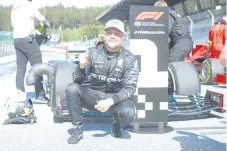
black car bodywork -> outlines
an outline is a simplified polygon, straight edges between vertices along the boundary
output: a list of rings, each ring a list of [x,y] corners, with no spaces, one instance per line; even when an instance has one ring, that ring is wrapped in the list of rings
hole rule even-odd
[[[198,116],[210,115],[209,112],[215,110],[219,108],[221,99],[217,99],[215,100],[209,95],[208,90],[205,97],[200,96],[201,86],[198,73],[193,65],[189,63],[185,62],[177,62],[173,63],[170,63],[168,68],[169,72],[169,90],[168,113],[168,119],[183,119]],[[41,74],[45,74],[48,75],[48,80],[46,83],[46,92],[49,97],[48,107],[49,106],[54,114],[53,119],[55,123],[61,123],[70,120],[69,114],[67,109],[67,105],[65,95],[65,89],[68,84],[72,82],[72,72],[78,64],[74,62],[65,61],[59,60],[52,60],[47,64],[40,64],[33,66],[28,75],[26,81],[29,86],[35,82],[35,77]],[[107,114],[98,112],[88,111],[84,108],[84,116],[112,116]],[[88,86],[86,80],[83,84],[84,86]]]

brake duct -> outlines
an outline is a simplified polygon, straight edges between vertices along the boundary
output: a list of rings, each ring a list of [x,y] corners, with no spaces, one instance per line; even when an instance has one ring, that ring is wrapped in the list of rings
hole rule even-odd
[[[48,64],[40,63],[38,64],[37,64],[31,67],[31,69],[30,69],[28,74],[26,78],[26,84],[29,86],[35,84],[38,77],[44,74],[48,76],[49,76],[53,75],[54,71],[54,68]]]

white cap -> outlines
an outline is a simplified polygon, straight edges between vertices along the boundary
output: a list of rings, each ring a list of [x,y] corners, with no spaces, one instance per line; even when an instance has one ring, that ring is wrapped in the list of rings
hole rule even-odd
[[[106,24],[105,30],[108,28],[112,27],[116,28],[122,32],[123,33],[125,33],[124,27],[125,29],[124,25],[125,24],[121,21],[117,19],[111,19],[113,20],[109,20]]]

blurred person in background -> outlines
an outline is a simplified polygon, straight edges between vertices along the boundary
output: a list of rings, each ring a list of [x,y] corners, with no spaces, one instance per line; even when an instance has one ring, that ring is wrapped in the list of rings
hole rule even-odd
[[[227,31],[225,31],[225,39],[226,37],[225,42],[224,48],[223,48],[219,57],[220,59],[220,63],[225,67],[227,67],[227,59],[226,61],[227,55],[226,57],[227,53],[226,55],[227,47]]]
[[[24,78],[25,78],[26,68],[28,61],[30,62],[31,66],[32,66],[38,63],[42,63],[42,57],[41,53],[40,48],[35,38],[35,19],[36,19],[41,23],[49,27],[50,26],[46,19],[43,15],[41,15],[38,9],[32,2],[32,0],[16,0],[11,12],[11,22],[13,29],[14,44],[16,51],[16,61],[17,65],[16,80],[16,84],[17,92],[20,93],[25,93]],[[35,86],[36,95],[36,99],[40,99],[44,100],[44,96],[45,94],[42,82],[43,78],[41,75],[37,80]]]
[[[178,14],[174,11],[170,9],[169,10],[169,62],[175,62],[184,61],[185,58],[189,55],[193,48],[193,43],[192,38],[190,34],[189,28],[187,22]],[[168,7],[167,3],[163,0],[159,0],[155,2],[154,6],[164,7]]]
[[[209,40],[211,43],[210,50],[217,51],[221,52],[224,47],[226,38],[226,22],[225,18],[227,17],[225,17],[215,23],[211,28],[210,26],[209,33]]]

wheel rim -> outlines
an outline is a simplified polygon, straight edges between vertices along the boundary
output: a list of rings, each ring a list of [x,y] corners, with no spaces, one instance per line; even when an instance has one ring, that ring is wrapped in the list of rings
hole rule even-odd
[[[202,68],[201,75],[203,79],[207,79],[208,77],[208,68],[207,64],[203,64]]]

